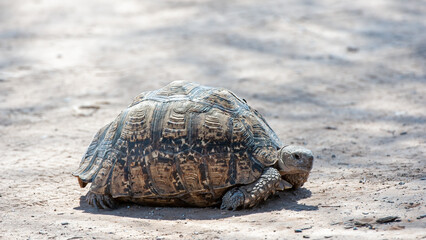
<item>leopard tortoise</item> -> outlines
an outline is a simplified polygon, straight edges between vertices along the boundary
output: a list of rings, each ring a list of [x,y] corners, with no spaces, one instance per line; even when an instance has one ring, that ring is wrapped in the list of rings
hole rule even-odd
[[[226,89],[209,87],[189,82],[175,81],[158,90],[141,93],[116,119],[99,130],[82,159],[78,169],[72,174],[77,177],[81,187],[85,187],[88,183],[92,183],[89,191],[86,196],[88,203],[98,208],[114,208],[118,202],[132,202],[144,205],[171,206],[192,206],[203,207],[221,204],[221,209],[232,209],[252,207],[265,200],[277,190],[300,187],[306,182],[313,164],[313,153],[304,147],[290,145],[284,146],[262,116],[242,99]]]

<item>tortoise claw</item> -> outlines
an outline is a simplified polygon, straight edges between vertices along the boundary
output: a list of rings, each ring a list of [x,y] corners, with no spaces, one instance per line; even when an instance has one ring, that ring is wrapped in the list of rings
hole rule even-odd
[[[100,208],[100,206],[96,198],[94,198],[92,204],[98,211]]]
[[[97,202],[99,203],[98,204],[104,209],[109,209],[111,208],[107,206],[106,201],[102,200]]]
[[[89,191],[86,196],[86,200],[89,204],[90,205],[94,206],[97,209],[103,209],[107,210],[114,209],[115,207],[115,203],[113,199],[110,195],[102,195],[93,193]]]
[[[113,202],[115,201],[110,198],[107,198],[106,197],[105,202],[108,207],[108,208],[113,209],[117,208],[116,207],[115,203]]]

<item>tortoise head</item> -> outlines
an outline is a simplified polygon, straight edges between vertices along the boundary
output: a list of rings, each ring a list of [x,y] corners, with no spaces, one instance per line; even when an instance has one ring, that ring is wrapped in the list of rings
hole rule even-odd
[[[291,184],[293,188],[298,188],[304,184],[307,180],[310,172],[312,168],[314,159],[313,154],[310,150],[300,146],[289,145],[284,147],[279,150],[279,160],[277,163],[277,167],[283,179]]]

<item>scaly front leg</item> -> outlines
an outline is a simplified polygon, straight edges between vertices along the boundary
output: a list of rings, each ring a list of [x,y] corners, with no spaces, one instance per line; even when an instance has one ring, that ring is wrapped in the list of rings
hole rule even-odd
[[[281,179],[281,176],[278,170],[272,167],[268,167],[270,168],[266,168],[258,180],[251,184],[239,187],[236,187],[230,190],[223,196],[222,201],[221,209],[230,209],[234,210],[240,207],[245,208],[250,208],[254,206],[267,199],[270,195],[274,194],[276,190],[282,190],[287,189],[293,187],[289,183]]]

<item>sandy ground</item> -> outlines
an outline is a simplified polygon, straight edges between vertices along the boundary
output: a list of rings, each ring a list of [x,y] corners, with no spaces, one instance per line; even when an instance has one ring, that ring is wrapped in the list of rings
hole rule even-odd
[[[426,239],[426,205],[425,201],[426,177],[426,2],[389,0],[327,1],[304,0],[274,1],[111,1],[1,0],[0,8],[0,239],[333,239]],[[156,89],[178,78],[228,88],[245,99],[263,115],[284,142],[304,145],[314,151],[316,160],[309,182],[301,190],[281,193],[254,209],[233,212],[210,208],[158,208],[129,205],[113,211],[96,211],[83,201],[87,189],[80,189],[76,179],[71,176],[96,131],[114,118],[139,92]],[[400,221],[383,224],[375,223],[378,218],[397,215]]]

